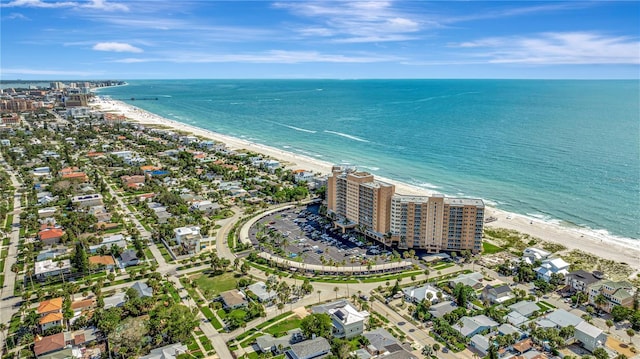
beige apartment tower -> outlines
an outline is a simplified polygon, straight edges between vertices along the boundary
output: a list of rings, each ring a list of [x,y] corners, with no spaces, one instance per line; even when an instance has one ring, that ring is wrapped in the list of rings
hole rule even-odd
[[[329,216],[333,218],[335,225],[343,229],[356,229],[376,238],[383,238],[390,230],[390,219],[391,199],[395,191],[395,186],[384,182],[376,181],[371,173],[359,172],[354,169],[345,168],[335,165],[332,170],[332,175],[328,177],[327,196],[327,208]]]
[[[484,219],[484,202],[479,199],[448,198],[439,194],[428,196],[412,196],[395,194],[395,189],[393,185],[375,180],[372,174],[334,165],[332,175],[328,178],[327,201],[328,215],[334,220],[334,224],[344,230],[353,229],[366,234],[388,245],[396,244],[400,249],[418,249],[433,253],[444,251],[458,251],[469,250],[476,254],[481,251]]]
[[[402,249],[421,249],[431,253],[437,253],[443,250],[450,251],[459,251],[468,250],[478,254],[481,250],[484,219],[484,202],[479,199],[470,199],[448,198],[442,195],[424,196],[409,196],[395,195],[392,200],[391,228],[392,240]]]

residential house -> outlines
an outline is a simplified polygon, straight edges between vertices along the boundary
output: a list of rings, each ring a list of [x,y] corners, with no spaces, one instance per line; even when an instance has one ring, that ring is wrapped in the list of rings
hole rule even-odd
[[[209,214],[217,212],[221,207],[218,203],[213,203],[212,201],[208,200],[203,200],[199,201],[194,201],[190,207],[191,210],[197,210]]]
[[[350,339],[363,333],[364,329],[364,324],[370,314],[366,311],[358,311],[349,301],[343,300],[313,307],[312,310],[315,313],[326,313],[331,317],[333,326],[333,335],[338,338]]]
[[[55,207],[46,207],[48,208],[43,208],[38,210],[38,218],[42,219],[43,218],[53,218],[55,215],[57,211],[57,208]]]
[[[139,297],[142,298],[149,297],[153,297],[153,289],[146,284],[146,283],[138,281],[133,284],[130,288],[134,289],[137,292]]]
[[[560,329],[564,327],[573,326],[574,328],[584,320],[576,315],[570,313],[563,309],[558,309],[540,318],[536,322],[539,327],[548,328],[553,328]],[[570,342],[574,338],[568,338],[566,342]]]
[[[58,326],[62,326],[64,320],[62,311],[63,303],[63,299],[64,298],[60,297],[49,300],[46,300],[40,303],[37,309],[37,312],[39,316],[39,323],[41,331],[45,332],[44,331],[52,327]]]
[[[288,357],[292,359],[310,359],[323,357],[331,351],[331,347],[329,343],[326,338],[320,337],[315,338],[291,345],[291,348],[287,352]]]
[[[137,256],[137,254],[135,250],[128,249],[121,253],[120,258],[120,264],[123,268],[125,267],[138,265],[140,261]]]
[[[617,305],[632,309],[634,300],[634,288],[632,284],[626,281],[621,281],[604,280],[591,284],[588,288],[589,303],[600,308],[609,314],[613,308]],[[606,299],[606,303],[602,305],[596,304],[596,298],[601,294]]]
[[[158,348],[151,350],[149,354],[144,356],[141,356],[140,359],[174,359],[181,354],[187,353],[188,349],[186,346],[179,342],[177,343],[168,345]]]
[[[523,355],[525,353],[529,352],[533,347],[533,343],[532,339],[528,338],[523,340],[522,340],[512,345],[513,350],[519,355]]]
[[[469,286],[475,289],[479,289],[483,286],[482,282],[484,277],[482,273],[476,272],[466,274],[462,274],[451,280],[450,279],[449,285],[454,288],[457,283],[461,283],[465,285]]]
[[[565,277],[565,283],[569,288],[571,292],[582,292],[588,295],[588,287],[593,284],[603,279],[603,273],[598,271],[593,272],[593,273],[582,270],[578,270],[568,273]]]
[[[79,208],[85,208],[94,206],[103,205],[103,199],[101,194],[90,194],[88,195],[82,195],[76,196],[72,198],[72,204]]]
[[[517,335],[517,339],[520,339],[525,337],[525,333],[523,332],[519,329],[510,324],[506,323],[502,324],[498,327],[498,334],[501,335],[510,335],[514,334]]]
[[[115,261],[111,255],[96,255],[94,256],[90,256],[88,259],[89,263],[96,266],[105,268],[109,270],[113,269],[115,265]]]
[[[449,301],[445,301],[440,303],[432,305],[431,305],[429,309],[429,313],[433,316],[437,318],[442,318],[447,314],[455,310],[457,307],[454,302]]]
[[[537,261],[541,261],[547,259],[551,254],[550,252],[537,248],[531,247],[524,249],[522,257],[523,261],[527,263],[532,264]]]
[[[54,245],[60,243],[61,238],[66,233],[60,228],[47,228],[38,232],[38,238],[46,245]]]
[[[69,321],[72,323],[79,317],[83,315],[87,316],[96,306],[96,302],[94,298],[91,298],[72,302],[71,305],[71,309],[73,310],[74,314],[73,318]]]
[[[553,274],[561,274],[564,276],[568,274],[569,264],[561,258],[555,258],[549,259],[550,258],[543,260],[541,266],[534,269],[538,278],[543,280],[549,282]]]
[[[575,326],[575,334],[574,332],[575,339],[581,343],[583,347],[591,352],[593,352],[596,348],[605,346],[607,339],[607,335],[600,329],[592,325],[585,321],[583,321]]]
[[[490,304],[503,303],[515,297],[515,296],[511,289],[508,285],[504,285],[498,286],[487,285],[482,292],[482,297],[485,302]]]
[[[272,304],[277,296],[277,291],[273,290],[268,291],[264,282],[260,281],[246,287],[246,289],[255,295],[261,303],[265,304]]]
[[[89,180],[88,176],[83,172],[73,172],[75,173],[70,173],[63,175],[62,176],[62,180],[63,179],[75,182],[88,182]]]
[[[174,229],[175,239],[178,245],[180,245],[190,254],[194,254],[200,252],[200,243],[202,236],[200,233],[200,227],[196,226],[189,227],[180,227]]]
[[[473,317],[462,317],[459,322],[452,326],[453,329],[457,331],[464,336],[469,338],[483,331],[487,330],[491,330],[499,325],[499,324],[488,317],[484,315],[478,315]]]
[[[54,353],[59,354],[59,358],[73,358],[71,349],[66,347],[65,333],[61,332],[56,334],[40,338],[37,338],[34,344],[34,353],[37,358],[42,358],[48,354]]]
[[[33,169],[32,174],[35,177],[43,177],[50,176],[51,172],[51,171],[49,167],[37,167]]]
[[[248,301],[243,293],[236,289],[231,290],[220,293],[220,298],[223,304],[224,309],[228,310],[232,310],[238,308],[245,307],[248,305]]]
[[[437,293],[440,292],[439,290],[429,284],[427,284],[420,287],[411,287],[402,289],[404,294],[405,300],[412,303],[418,303],[425,299],[430,301],[432,303],[437,303],[439,300]]]
[[[124,175],[126,176],[121,176],[120,178],[122,182],[125,187],[136,188],[140,187],[145,184],[146,177],[143,175],[136,175],[128,176]]]
[[[101,244],[89,246],[89,250],[91,254],[98,252],[99,249],[103,247],[109,252],[114,245],[123,249],[126,249],[127,245],[127,242],[124,236],[120,234],[114,235],[102,238]]]
[[[291,345],[304,340],[304,337],[301,330],[298,328],[294,328],[296,329],[289,330],[286,335],[276,338],[269,334],[266,334],[256,338],[256,344],[260,352],[265,353],[269,353],[280,354],[282,349],[290,348]]]
[[[121,307],[125,304],[126,300],[126,294],[122,292],[120,292],[108,297],[104,297],[104,309],[108,309],[114,307]]]
[[[58,261],[53,262],[50,258],[46,260],[40,261],[35,263],[34,274],[37,280],[44,281],[46,278],[54,276],[64,276],[68,275],[71,271],[71,264],[69,259]]]
[[[486,335],[475,334],[470,340],[470,344],[469,345],[472,351],[478,353],[482,357],[488,356],[487,355],[491,345],[490,342],[490,338]]]
[[[508,308],[517,313],[525,317],[530,317],[536,313],[541,311],[541,309],[535,302],[529,301],[520,301],[509,306]]]
[[[386,353],[393,353],[405,349],[399,341],[384,328],[379,328],[362,334],[369,342],[365,350],[371,355],[382,355]]]

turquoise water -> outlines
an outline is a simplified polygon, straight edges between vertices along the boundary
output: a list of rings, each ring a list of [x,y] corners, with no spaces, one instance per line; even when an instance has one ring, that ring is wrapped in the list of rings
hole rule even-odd
[[[395,179],[454,196],[480,197],[498,208],[572,226],[587,227],[623,237],[640,239],[640,87],[638,81],[455,80],[157,80],[153,81],[129,81],[129,86],[104,89],[98,93],[117,99],[158,97],[158,101],[125,101],[170,119],[333,162],[347,162],[378,175]]]

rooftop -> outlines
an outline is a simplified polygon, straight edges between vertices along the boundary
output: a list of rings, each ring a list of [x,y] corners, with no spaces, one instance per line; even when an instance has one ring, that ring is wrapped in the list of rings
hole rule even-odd
[[[37,311],[40,315],[41,314],[53,311],[58,311],[62,309],[63,301],[63,297],[58,297],[60,298],[56,298],[48,300],[42,301],[38,307]]]

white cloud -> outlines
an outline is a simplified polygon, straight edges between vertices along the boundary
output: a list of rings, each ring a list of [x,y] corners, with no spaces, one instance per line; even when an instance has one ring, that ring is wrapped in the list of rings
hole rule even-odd
[[[69,2],[65,1],[59,2],[47,2],[40,0],[15,0],[1,6],[3,7],[24,7],[47,8],[57,8],[77,6],[78,4],[75,2]]]
[[[116,42],[101,42],[103,43],[98,43],[93,46],[93,50],[101,51],[118,52],[125,52],[140,53],[144,51],[141,49],[126,43]]]
[[[1,18],[7,20],[23,20],[30,21],[31,19],[24,15],[20,13],[12,13],[8,15]]]
[[[15,0],[6,4],[2,4],[2,7],[22,7],[45,8],[72,8],[93,9],[107,11],[128,11],[129,9],[126,5],[119,3],[115,3],[104,0],[92,0],[88,2],[60,1],[27,0]]]
[[[284,64],[307,63],[370,63],[395,61],[399,59],[398,57],[363,54],[356,55],[326,54],[314,51],[298,51],[273,50],[261,53],[229,54],[193,53],[168,54],[167,56],[163,56],[152,58],[129,58],[116,60],[113,62],[124,63],[165,62],[180,63],[228,63],[232,62],[243,63],[277,63]]]
[[[486,38],[479,40],[450,45],[450,47],[469,49],[471,53],[467,55],[485,59],[490,63],[552,64],[640,64],[640,42],[637,38],[608,36],[596,33],[586,32],[568,32],[564,33],[550,32],[528,37],[520,36]],[[472,52],[477,50],[485,52]]]
[[[90,3],[82,5],[81,7],[91,9],[95,9],[107,11],[125,11],[125,12],[129,10],[128,6],[120,3],[116,3],[108,2],[105,0],[92,0]]]
[[[363,42],[378,42],[403,41],[417,38],[414,34],[421,30],[424,24],[419,21],[414,14],[403,12],[393,7],[393,3],[385,1],[355,2],[285,2],[275,3],[273,7],[285,9],[298,16],[310,19],[318,23],[311,25],[303,25],[293,31],[304,37],[315,37],[319,36],[329,38],[334,42],[350,43]]]

